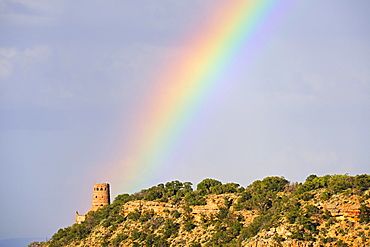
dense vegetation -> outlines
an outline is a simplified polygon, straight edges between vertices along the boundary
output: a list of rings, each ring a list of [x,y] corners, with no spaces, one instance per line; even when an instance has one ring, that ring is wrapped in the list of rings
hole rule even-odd
[[[89,212],[84,222],[62,229],[55,233],[50,241],[40,244],[44,246],[65,246],[71,244],[76,247],[98,228],[102,235],[97,246],[119,246],[126,242],[133,246],[199,246],[239,246],[262,233],[275,228],[283,224],[287,225],[290,231],[289,239],[335,244],[337,246],[348,246],[347,242],[335,237],[327,237],[327,233],[333,225],[338,224],[338,219],[332,216],[330,212],[320,206],[320,201],[328,201],[339,196],[347,197],[356,196],[361,204],[358,219],[358,238],[362,238],[363,243],[367,243],[369,236],[370,208],[368,202],[369,197],[370,175],[349,176],[345,175],[328,175],[321,177],[310,175],[304,183],[292,183],[282,177],[267,177],[262,180],[257,180],[245,188],[235,183],[229,183],[223,184],[218,180],[207,178],[200,182],[194,191],[190,182],[184,182],[174,181],[152,187],[131,195],[125,194],[117,196],[112,204],[94,212]],[[127,202],[140,200],[170,203],[174,209],[168,210],[165,215],[159,215],[152,211],[138,210],[124,214],[121,209]],[[200,220],[196,220],[192,213],[194,206],[207,205],[207,199],[215,195],[222,195],[223,201],[218,207],[217,213],[213,215],[202,215]],[[193,238],[186,242],[177,236],[200,232],[201,237]],[[274,233],[271,237],[278,243],[287,241],[287,237]],[[250,222],[246,223],[245,218],[241,212],[251,212],[254,216]],[[340,228],[338,234],[345,235],[348,230]],[[353,220],[345,223],[354,226]],[[179,242],[173,243],[176,238]]]

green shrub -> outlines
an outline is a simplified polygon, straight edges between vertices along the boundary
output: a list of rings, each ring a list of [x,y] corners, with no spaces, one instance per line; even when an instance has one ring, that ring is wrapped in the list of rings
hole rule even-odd
[[[191,191],[192,192],[187,192],[184,198],[186,204],[189,205],[194,205],[192,206],[199,205],[206,205],[206,200],[204,196],[200,193],[195,192]]]
[[[197,226],[193,223],[193,221],[191,220],[186,221],[183,225],[183,228],[184,230],[189,232]]]
[[[115,246],[119,246],[119,244],[126,240],[129,237],[125,234],[121,233],[118,233],[116,237],[112,239],[111,243]]]
[[[359,221],[360,223],[364,223],[366,224],[370,222],[370,208],[365,205],[366,204],[361,204],[360,208]]]
[[[134,212],[132,212],[128,213],[127,218],[135,221],[139,219],[141,215],[140,212],[136,211]]]
[[[205,194],[211,194],[211,190],[213,187],[222,185],[222,182],[219,181],[214,179],[208,178],[205,179],[201,181],[201,182],[197,184],[197,189],[200,193],[204,195]]]
[[[338,240],[336,244],[336,246],[341,247],[348,247],[348,244],[344,242],[342,241],[344,240]]]
[[[162,230],[163,236],[165,239],[169,238],[171,236],[177,236],[180,226],[177,222],[176,224],[172,219],[167,219],[165,222],[164,226]]]
[[[308,201],[314,198],[314,195],[312,193],[308,192],[305,192],[299,195],[298,196],[299,199],[306,201]]]
[[[324,191],[320,196],[320,199],[326,201],[330,199],[331,195],[328,191]]]

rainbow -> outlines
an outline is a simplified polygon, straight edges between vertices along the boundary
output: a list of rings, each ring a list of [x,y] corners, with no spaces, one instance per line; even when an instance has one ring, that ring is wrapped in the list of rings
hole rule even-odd
[[[130,132],[130,137],[126,140],[128,149],[123,151],[125,156],[119,161],[108,179],[112,181],[119,181],[119,187],[124,191],[141,188],[144,182],[154,171],[158,170],[163,162],[180,139],[186,128],[202,109],[203,104],[219,90],[228,87],[232,87],[230,80],[223,80],[226,74],[231,71],[242,77],[249,63],[253,62],[253,57],[261,48],[263,43],[271,34],[276,25],[291,4],[291,0],[228,0],[216,2],[214,7],[205,18],[205,23],[192,32],[182,42],[186,48],[186,55],[182,56],[169,64],[165,64],[162,69],[163,72],[155,77],[152,83],[153,89],[139,110],[141,118],[133,123]],[[243,61],[242,67],[239,62]]]

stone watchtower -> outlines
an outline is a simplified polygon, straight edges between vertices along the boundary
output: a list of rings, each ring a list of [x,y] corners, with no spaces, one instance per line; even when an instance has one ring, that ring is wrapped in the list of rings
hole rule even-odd
[[[110,187],[108,183],[103,183],[101,184],[94,184],[94,188],[92,202],[92,207],[90,211],[95,211],[100,208],[106,205],[109,205],[110,203]]]
[[[100,184],[94,184],[94,188],[92,202],[92,208],[88,211],[95,211],[101,208],[106,205],[110,205],[110,185],[107,183],[104,183]],[[77,211],[76,214],[76,223],[80,224],[80,223],[84,221],[86,217],[86,215],[79,215]]]

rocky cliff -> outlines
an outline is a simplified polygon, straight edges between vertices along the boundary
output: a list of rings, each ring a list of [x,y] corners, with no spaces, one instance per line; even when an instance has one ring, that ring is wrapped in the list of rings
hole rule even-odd
[[[118,196],[113,203],[95,212],[90,212],[84,222],[58,231],[50,241],[39,244],[43,246],[203,246],[287,246],[370,246],[370,198],[369,194],[370,176],[360,175],[353,177],[345,175],[331,175],[320,177],[310,175],[304,184],[292,183],[280,177],[269,177],[255,182],[244,188],[235,183],[223,184],[216,180],[203,180],[194,192],[188,185],[177,181],[153,187],[135,194]]]

